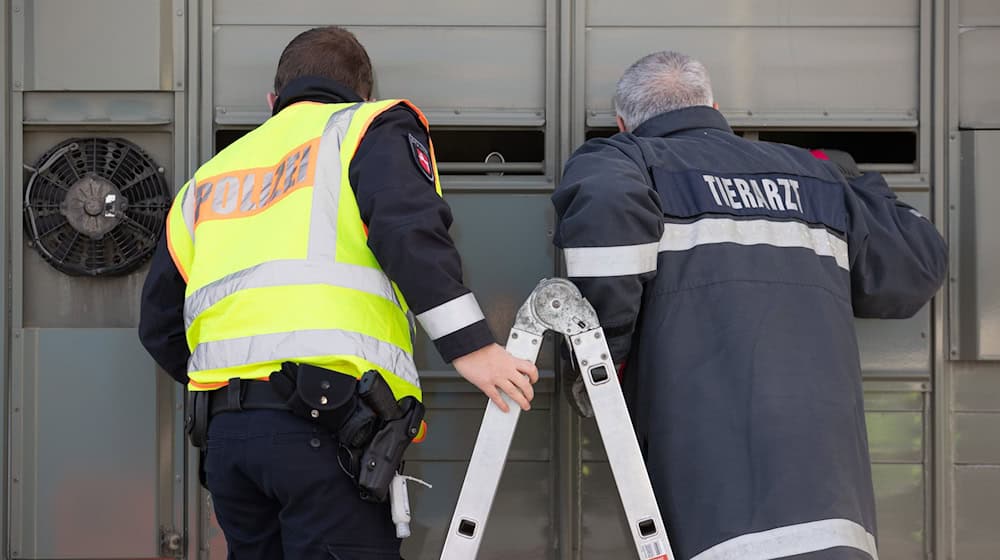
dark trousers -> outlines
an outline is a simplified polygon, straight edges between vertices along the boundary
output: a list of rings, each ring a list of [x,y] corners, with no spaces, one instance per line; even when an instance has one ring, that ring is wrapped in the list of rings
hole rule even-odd
[[[217,519],[225,535],[231,560],[275,559],[400,560],[400,540],[396,538],[388,504],[373,504],[362,501],[354,483],[338,464],[336,436],[284,410],[251,410],[221,413],[210,420],[204,467],[207,487],[212,496]]]

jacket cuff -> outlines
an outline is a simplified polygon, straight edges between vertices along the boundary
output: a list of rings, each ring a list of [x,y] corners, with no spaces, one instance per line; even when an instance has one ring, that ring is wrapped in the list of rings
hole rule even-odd
[[[485,319],[483,319],[433,341],[442,358],[446,363],[450,363],[455,359],[480,349],[496,342],[494,337]]]

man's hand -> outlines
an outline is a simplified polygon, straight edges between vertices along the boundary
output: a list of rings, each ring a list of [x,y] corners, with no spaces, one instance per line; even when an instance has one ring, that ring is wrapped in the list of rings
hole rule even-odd
[[[510,410],[499,393],[503,392],[519,405],[525,411],[530,410],[530,403],[534,395],[532,385],[538,381],[537,367],[531,362],[516,358],[495,343],[455,359],[452,363],[459,374],[482,391],[505,413]]]

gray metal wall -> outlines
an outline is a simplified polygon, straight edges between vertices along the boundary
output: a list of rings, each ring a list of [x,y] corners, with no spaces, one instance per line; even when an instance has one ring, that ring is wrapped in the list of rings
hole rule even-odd
[[[613,123],[610,101],[614,82],[630,61],[664,47],[690,52],[709,65],[721,108],[742,134],[752,138],[788,138],[803,133],[855,144],[867,153],[890,133],[913,139],[900,157],[863,159],[864,166],[884,172],[901,197],[934,218],[953,246],[952,278],[941,297],[908,321],[858,321],[878,506],[882,559],[991,559],[1000,557],[1000,445],[1000,305],[1000,225],[989,216],[1000,204],[994,183],[1000,154],[1000,3],[995,0],[797,0],[575,0],[513,0],[503,3],[382,0],[350,4],[305,0],[266,3],[234,0],[4,0],[0,26],[10,25],[0,49],[2,127],[0,174],[8,186],[1,201],[10,246],[0,267],[10,266],[10,311],[0,351],[8,350],[7,397],[0,405],[8,423],[5,548],[13,558],[154,557],[225,558],[225,546],[180,435],[179,393],[142,352],[134,334],[142,271],[120,279],[71,279],[48,266],[24,243],[21,219],[22,168],[60,140],[77,135],[126,136],[150,152],[174,186],[215,151],[218,138],[248,130],[268,117],[264,99],[279,51],[296,32],[330,22],[354,29],[373,57],[378,97],[409,97],[427,112],[439,143],[467,148],[441,151],[446,196],[456,213],[454,235],[464,257],[466,274],[498,336],[505,338],[517,307],[539,278],[558,273],[548,198],[565,157],[589,135],[606,133]],[[629,556],[618,501],[595,425],[577,420],[554,391],[552,349],[542,353],[543,381],[533,411],[523,416],[480,558],[608,558]],[[430,437],[410,452],[408,469],[436,486],[414,490],[414,535],[403,545],[406,558],[436,558],[461,482],[486,400],[438,359],[426,338],[416,344],[430,411]],[[512,134],[543,136],[535,152],[520,156]],[[187,533],[183,551],[161,544],[161,537],[176,531]],[[508,165],[477,165],[493,150],[507,154]]]
[[[120,278],[72,278],[50,267],[24,239],[22,217],[23,187],[28,175],[21,164],[33,165],[42,153],[66,138],[82,136],[123,137],[141,146],[161,166],[168,183],[176,184],[186,171],[186,7],[184,1],[158,0],[11,0],[5,4],[11,32],[4,34],[5,62],[9,62],[9,111],[9,165],[5,170],[6,232],[10,239],[10,277],[5,277],[11,297],[9,320],[10,360],[6,370],[8,442],[6,552],[12,558],[145,558],[161,556],[161,536],[184,526],[183,443],[176,428],[180,416],[178,390],[156,368],[137,340],[138,298],[145,270]]]

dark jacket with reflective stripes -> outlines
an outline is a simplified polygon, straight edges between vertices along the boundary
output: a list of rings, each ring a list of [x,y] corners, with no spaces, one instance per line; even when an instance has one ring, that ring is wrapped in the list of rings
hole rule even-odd
[[[419,317],[444,305],[471,292],[463,283],[460,257],[449,234],[452,218],[449,206],[435,191],[434,184],[419,170],[410,141],[411,136],[426,147],[430,145],[427,132],[413,111],[401,105],[384,113],[374,120],[352,159],[349,173],[362,217],[368,228],[368,244],[385,272],[399,286],[412,310]],[[181,383],[187,383],[187,362],[190,356],[184,334],[183,309],[185,284],[170,257],[162,238],[153,256],[142,295],[139,335],[144,346],[163,369]],[[275,105],[274,114],[296,101],[311,101],[325,103],[360,102],[361,98],[348,88],[334,81],[315,78],[303,78],[288,83]],[[492,343],[494,338],[484,318],[437,338],[434,342],[443,359],[447,362]]]
[[[616,362],[627,362],[623,386],[677,558],[719,558],[742,535],[775,530],[787,545],[808,521],[841,520],[808,528],[844,529],[859,538],[875,534],[875,516],[854,317],[905,318],[920,310],[939,288],[947,266],[946,245],[931,222],[897,199],[882,177],[871,172],[847,181],[834,165],[792,146],[745,140],[734,134],[720,113],[708,107],[694,107],[658,115],[631,132],[586,142],[567,162],[562,183],[552,197],[559,222],[554,243],[564,250],[568,274],[598,311]],[[766,536],[747,537],[782,550]]]

